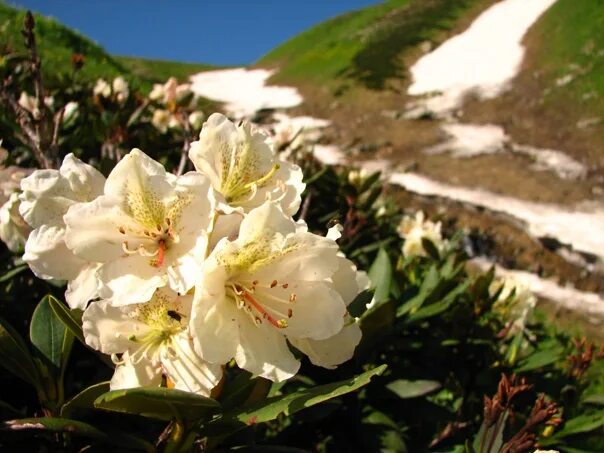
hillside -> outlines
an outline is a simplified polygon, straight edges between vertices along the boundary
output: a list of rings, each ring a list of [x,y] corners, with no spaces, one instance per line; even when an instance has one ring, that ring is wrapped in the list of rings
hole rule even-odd
[[[383,88],[389,78],[405,75],[402,57],[405,52],[413,50],[418,44],[437,38],[439,34],[455,27],[464,14],[475,8],[482,8],[492,0],[462,0],[454,2],[446,0],[389,0],[381,4],[342,15],[315,26],[279,46],[258,61],[259,66],[279,66],[279,72],[274,78],[275,82],[293,82],[310,79],[315,82],[324,82],[339,78],[351,79],[366,87],[378,89]]]

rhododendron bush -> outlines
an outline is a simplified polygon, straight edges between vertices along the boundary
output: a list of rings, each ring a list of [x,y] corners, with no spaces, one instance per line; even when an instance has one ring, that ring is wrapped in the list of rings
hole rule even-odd
[[[32,55],[12,57],[2,68],[4,109],[0,114],[0,238],[3,242],[0,281],[0,446],[8,451],[77,451],[113,449],[117,451],[390,451],[521,452],[552,447],[564,451],[600,451],[603,420],[601,354],[595,345],[557,330],[535,309],[536,299],[523,285],[472,268],[469,239],[442,221],[395,205],[377,174],[317,163],[303,131],[284,132],[270,119],[261,124],[203,110],[210,105],[173,77],[144,91],[127,77],[42,82],[31,17],[24,32]]]

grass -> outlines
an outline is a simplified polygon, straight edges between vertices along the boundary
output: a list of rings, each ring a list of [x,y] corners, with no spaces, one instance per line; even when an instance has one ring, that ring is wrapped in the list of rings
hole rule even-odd
[[[558,105],[581,105],[582,110],[604,118],[604,0],[579,1],[575,0],[558,0],[544,15],[534,28],[534,35],[539,43],[535,56],[535,64],[552,89],[546,97],[546,102]],[[566,85],[556,87],[556,81],[570,75],[573,79]]]
[[[403,76],[402,56],[423,41],[432,39],[444,30],[450,30],[466,10],[486,0],[389,0],[382,4],[345,14],[320,24],[293,38],[263,57],[257,64],[280,67],[280,72],[275,77],[276,82],[310,80],[317,83],[323,83],[338,78],[352,79],[369,88],[382,89],[389,78]]]
[[[85,64],[79,73],[82,78],[91,79],[100,77],[111,78],[128,72],[123,65],[106,52],[103,48],[84,36],[52,19],[35,13],[37,42],[42,60],[44,73],[58,79],[71,73],[72,69],[71,58],[74,53],[84,54],[86,60]],[[0,50],[4,53],[23,53],[25,49],[21,32],[26,11],[16,9],[0,2]]]
[[[173,61],[161,60],[154,60],[136,57],[118,56],[114,56],[115,60],[134,74],[142,79],[154,82],[159,82],[167,80],[171,76],[175,77],[181,82],[185,82],[191,74],[214,69],[218,69],[220,67],[201,63],[185,63]]]

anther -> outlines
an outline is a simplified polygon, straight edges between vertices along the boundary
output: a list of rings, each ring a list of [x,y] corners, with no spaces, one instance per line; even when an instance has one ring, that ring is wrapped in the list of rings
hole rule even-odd
[[[287,289],[289,285],[287,284],[289,283],[286,283],[282,285],[283,290],[284,289]]]
[[[293,311],[290,307],[290,310],[289,308],[287,314],[289,319],[290,318],[293,316]]]
[[[292,293],[289,298],[290,302],[295,302],[297,298],[297,295],[294,293]]]
[[[122,226],[121,225],[118,229],[121,234],[126,234],[125,228]]]
[[[277,280],[273,280],[270,286],[270,288],[274,288],[278,283]]]

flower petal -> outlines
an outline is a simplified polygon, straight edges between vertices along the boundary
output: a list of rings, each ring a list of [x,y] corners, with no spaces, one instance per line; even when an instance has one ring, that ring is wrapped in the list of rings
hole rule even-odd
[[[117,365],[113,376],[110,382],[110,389],[114,390],[152,386],[161,386],[162,376],[160,368],[152,365],[149,361],[144,361],[134,364],[127,358],[127,354],[124,354],[126,360],[121,364]]]
[[[145,324],[137,320],[131,315],[136,308],[130,307],[117,307],[113,306],[107,301],[93,302],[84,312],[82,319],[82,326],[85,339],[87,344],[93,348],[107,354],[113,354],[122,353],[128,350],[133,344],[131,337],[141,337],[150,331],[150,328]]]
[[[64,240],[65,230],[57,226],[43,225],[32,232],[29,237],[25,246],[25,252],[22,259],[27,262],[34,274],[40,278],[45,279],[71,280],[76,278],[82,269],[88,265],[88,263],[76,256],[66,246]]]
[[[290,281],[286,288],[280,286],[257,288],[253,296],[273,317],[287,321],[287,327],[280,329],[280,332],[290,338],[313,338],[319,340],[333,336],[343,328],[343,319],[346,314],[346,307],[340,295],[332,289],[330,282],[308,282]]]
[[[99,264],[95,263],[90,263],[82,268],[77,276],[73,280],[69,281],[65,295],[66,301],[70,308],[77,308],[83,310],[87,307],[88,302],[98,297],[99,282],[97,276],[97,272],[99,268]]]
[[[307,355],[313,364],[326,368],[332,369],[344,362],[352,358],[356,347],[359,343],[362,335],[360,328],[357,323],[353,323],[346,326],[337,334],[327,339],[322,340],[304,339],[291,339],[292,345]]]
[[[279,382],[290,378],[296,374],[300,366],[300,362],[296,360],[288,347],[285,337],[273,327],[267,323],[257,325],[248,317],[239,322],[239,344],[235,357],[238,366],[254,374],[275,382]]]
[[[173,339],[173,343],[171,347],[164,347],[160,348],[160,357],[164,371],[167,375],[174,383],[176,389],[190,392],[206,396],[210,396],[211,391],[218,383],[222,376],[222,366],[219,364],[210,364],[202,359],[194,350],[192,341],[186,333],[182,333]]]

